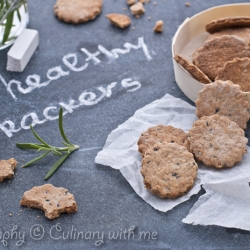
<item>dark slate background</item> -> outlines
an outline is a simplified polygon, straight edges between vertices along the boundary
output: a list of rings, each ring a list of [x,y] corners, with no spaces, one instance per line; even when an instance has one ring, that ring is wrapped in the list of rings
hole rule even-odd
[[[92,52],[97,51],[97,46],[101,45],[108,49],[121,48],[125,42],[135,44],[142,35],[153,59],[149,63],[141,49],[133,51],[111,62],[104,56],[100,56],[101,63],[97,66],[90,62],[88,69],[82,72],[72,72],[68,75],[50,83],[47,87],[36,89],[25,95],[20,93],[13,87],[14,92],[17,97],[16,102],[7,92],[5,86],[0,82],[0,124],[10,118],[18,127],[23,116],[35,111],[41,120],[43,109],[49,106],[59,107],[58,102],[66,102],[70,99],[76,100],[84,90],[96,92],[97,86],[106,86],[115,80],[118,84],[110,98],[105,98],[95,106],[81,106],[63,118],[66,133],[72,142],[79,145],[82,151],[78,150],[71,156],[53,177],[46,182],[43,179],[56,157],[49,157],[27,169],[20,168],[22,164],[38,154],[16,148],[15,142],[36,142],[29,130],[21,130],[9,138],[0,129],[0,159],[15,157],[20,163],[17,168],[15,177],[9,181],[5,181],[0,184],[0,249],[94,249],[98,248],[107,249],[249,249],[250,241],[250,232],[214,226],[195,226],[183,224],[181,220],[185,217],[203,191],[186,202],[165,213],[157,211],[138,197],[119,171],[94,163],[94,159],[98,151],[103,147],[110,132],[133,115],[135,111],[168,93],[191,103],[175,84],[171,52],[171,41],[178,27],[186,18],[213,6],[229,3],[238,3],[242,1],[204,0],[190,0],[191,6],[185,7],[185,1],[167,0],[158,0],[156,5],[152,3],[145,5],[146,13],[139,19],[131,17],[135,31],[130,27],[124,30],[114,28],[104,16],[110,13],[131,13],[122,9],[127,7],[125,0],[105,0],[101,15],[93,21],[83,24],[73,25],[60,22],[53,14],[54,1],[45,0],[41,1],[29,1],[30,22],[28,27],[39,31],[40,41],[39,47],[23,73],[6,72],[7,49],[0,51],[0,74],[8,81],[15,79],[24,83],[28,75],[37,74],[41,76],[41,81],[45,81],[47,70],[58,65],[67,70],[61,58],[70,53],[76,53],[80,65],[84,63],[86,57],[80,49],[85,48]],[[71,215],[61,215],[58,219],[51,221],[45,218],[42,211],[19,206],[19,202],[24,192],[36,185],[41,185],[45,183],[64,187],[74,194],[78,205],[78,212]],[[94,245],[98,242],[97,234],[89,240],[60,239],[56,241],[50,237],[50,229],[60,222],[61,230],[56,237],[66,234],[72,230],[104,233],[104,243],[99,246]],[[56,120],[35,126],[36,131],[50,143],[61,142]],[[108,232],[113,231],[121,232],[134,226],[136,235],[134,239],[108,239]],[[127,92],[120,84],[123,78],[131,78],[141,82],[142,87],[134,92]],[[18,233],[25,234],[25,243],[17,248],[16,233],[4,241],[3,240],[16,225]],[[34,240],[29,231],[37,225],[44,228],[44,235],[42,239]],[[155,34],[152,30],[155,23],[159,18],[165,22],[163,34]],[[157,238],[146,240],[137,238],[140,231],[157,232]],[[39,239],[39,230],[35,231]],[[249,129],[245,133],[249,137]],[[5,248],[4,243],[9,244]]]

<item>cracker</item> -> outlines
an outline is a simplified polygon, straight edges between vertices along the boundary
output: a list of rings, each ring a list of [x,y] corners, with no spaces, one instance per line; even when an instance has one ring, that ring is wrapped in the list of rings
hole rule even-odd
[[[163,32],[163,28],[164,22],[161,20],[160,20],[156,22],[154,29],[154,31],[159,33]]]
[[[225,116],[238,124],[241,129],[246,129],[249,118],[249,105],[246,94],[242,92],[239,86],[229,81],[224,81],[218,80],[210,84],[207,84],[198,94],[198,98],[196,101],[196,108],[197,106],[196,113],[197,117],[200,118],[204,116],[208,116],[216,114]]]
[[[232,61],[227,62],[224,66],[224,67],[220,69],[216,78],[216,80],[229,80],[236,84],[240,85],[242,91],[246,92],[250,92],[250,58],[237,58]]]
[[[127,15],[123,14],[118,14],[112,13],[114,14],[109,14],[105,16],[110,20],[111,23],[120,28],[125,28],[131,24],[131,20],[130,19]]]
[[[243,156],[246,152],[246,146],[248,139],[244,135],[244,130],[239,127],[238,124],[228,119],[227,117],[218,115],[213,115],[211,116],[204,116],[199,120],[195,122],[192,127],[188,133],[188,139],[190,143],[190,148],[191,152],[195,155],[196,159],[201,161],[208,166],[211,166],[217,168],[227,167],[231,167],[237,162],[241,161]]]
[[[136,3],[138,1],[136,0],[127,0],[127,4],[130,5],[132,5]]]
[[[142,161],[141,173],[144,179],[144,183],[146,188],[161,198],[175,198],[183,195],[191,189],[196,179],[198,166],[194,159],[193,154],[188,151],[185,147],[180,145],[176,143],[159,143],[155,144],[153,148],[148,150],[145,156]]]
[[[250,57],[250,48],[248,44],[243,40],[236,36],[228,36],[227,35],[220,37],[216,37],[207,42],[193,54],[193,63],[202,71],[213,81],[217,75],[220,68],[222,68],[227,61],[230,61],[236,58]]]
[[[224,29],[220,31],[209,35],[206,41],[206,42],[209,41],[215,37],[220,37],[226,35],[234,35],[246,41],[248,45],[249,43],[250,45],[250,28],[245,28],[247,27],[241,28],[240,27],[238,28]]]
[[[202,83],[207,84],[207,83],[211,83],[211,81],[198,67],[191,63],[183,57],[181,55],[177,54],[174,57],[174,58],[176,61],[178,63],[187,71],[197,80]]]
[[[136,16],[136,15],[140,15],[144,14],[145,10],[142,3],[141,2],[137,2],[137,3],[131,6],[130,9],[132,13],[132,14]]]
[[[12,158],[8,160],[1,160],[0,163],[0,182],[1,182],[5,179],[9,179],[13,177],[14,173],[14,169],[15,169],[18,162],[13,158]]]
[[[151,127],[147,129],[148,130],[143,133],[142,133],[137,143],[138,145],[138,151],[144,156],[145,152],[153,147],[153,145],[160,142],[161,143],[165,142],[172,143],[176,142],[178,144],[184,146],[188,149],[189,149],[189,144],[187,138],[187,134],[182,130],[178,128],[175,128],[171,126],[157,125],[158,126]]]
[[[21,205],[29,207],[41,209],[41,210],[45,211],[45,216],[49,219],[54,219],[58,217],[62,213],[73,213],[77,211],[77,205],[73,194],[70,194],[67,189],[60,187],[56,187],[50,184],[45,184],[41,186],[36,186],[29,190],[25,192],[20,202]]]
[[[89,21],[95,19],[100,13],[102,9],[102,0],[76,0],[72,1],[66,0],[57,0],[57,1],[54,7],[54,12],[57,17],[61,20],[68,23],[74,23],[76,24]]]
[[[248,16],[237,16],[235,17],[230,17],[222,18],[215,20],[210,21],[212,22],[207,23],[205,27],[207,32],[211,33],[211,34],[219,31],[224,29],[236,27],[250,27],[250,17]]]

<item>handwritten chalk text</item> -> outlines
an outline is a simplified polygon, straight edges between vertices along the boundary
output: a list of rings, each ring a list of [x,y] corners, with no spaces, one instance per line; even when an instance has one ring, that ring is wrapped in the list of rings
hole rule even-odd
[[[76,53],[72,53],[65,55],[62,59],[62,61],[69,70],[63,70],[61,66],[57,66],[52,68],[48,70],[46,75],[47,81],[41,83],[41,78],[38,74],[29,75],[26,79],[24,85],[22,82],[15,80],[11,80],[7,83],[0,73],[0,82],[2,82],[6,88],[7,92],[11,95],[13,99],[17,100],[17,98],[13,91],[13,86],[15,86],[19,92],[23,94],[27,94],[31,92],[37,88],[47,87],[51,82],[56,80],[62,77],[68,76],[70,73],[69,69],[74,72],[80,72],[86,70],[91,62],[96,65],[102,62],[98,57],[102,52],[105,56],[110,59],[115,59],[119,58],[119,55],[124,55],[128,53],[133,49],[135,50],[142,49],[142,50],[148,61],[152,60],[146,44],[144,42],[144,38],[139,36],[138,40],[138,44],[134,45],[130,43],[126,43],[122,46],[126,49],[121,49],[117,48],[110,51],[101,45],[98,45],[98,50],[94,53],[89,52],[86,48],[81,48],[81,52],[86,56],[85,60],[86,64],[77,67],[78,59]]]
[[[42,113],[43,117],[39,117],[36,112],[32,112],[25,115],[21,118],[20,124],[17,128],[15,123],[9,119],[5,120],[4,122],[0,124],[0,128],[8,137],[12,137],[14,132],[16,133],[23,129],[26,130],[30,128],[30,123],[33,127],[38,124],[42,124],[46,122],[58,119],[58,115],[54,115],[51,113],[58,113],[59,107],[53,106],[49,106],[44,109]],[[64,115],[71,113],[76,109],[82,106],[92,106],[97,104],[105,98],[110,98],[112,94],[112,90],[117,86],[118,82],[113,82],[105,86],[100,86],[95,89],[95,92],[85,90],[79,95],[78,100],[74,100],[70,99],[68,102],[59,102],[58,105],[64,108]],[[132,92],[137,91],[141,86],[141,82],[137,81],[130,78],[126,78],[121,81],[121,86],[127,90],[127,92]]]

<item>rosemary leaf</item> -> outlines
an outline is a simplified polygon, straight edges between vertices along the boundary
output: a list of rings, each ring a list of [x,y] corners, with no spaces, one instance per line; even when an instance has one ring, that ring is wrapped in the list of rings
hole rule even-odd
[[[19,10],[20,9],[15,10],[17,11],[17,15],[20,22],[21,22],[21,16]]]
[[[42,147],[44,147],[44,146],[43,144],[39,144],[25,143],[16,143],[16,146],[22,149],[38,149]]]
[[[52,167],[45,177],[44,180],[48,180],[56,171],[66,159],[71,153],[67,153],[69,154],[64,154]]]
[[[73,146],[73,144],[69,142],[69,141],[66,136],[64,132],[63,125],[63,110],[61,107],[59,113],[59,118],[58,123],[60,132],[62,137],[69,145]]]
[[[6,19],[6,24],[3,37],[2,44],[5,44],[6,40],[7,41],[12,28],[13,21],[14,11],[13,11],[9,13]]]
[[[23,168],[27,167],[36,162],[43,158],[51,152],[52,151],[49,151],[31,160],[22,166],[25,167]]]
[[[57,156],[61,156],[64,155],[60,152],[54,149],[53,148],[52,153],[53,155]]]
[[[46,146],[49,147],[51,146],[45,142],[34,130],[31,124],[30,127],[35,137]]]

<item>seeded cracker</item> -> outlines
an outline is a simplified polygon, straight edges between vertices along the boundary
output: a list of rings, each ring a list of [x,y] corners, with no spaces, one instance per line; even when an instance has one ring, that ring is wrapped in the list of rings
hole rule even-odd
[[[191,152],[195,155],[196,159],[201,161],[208,166],[212,166],[216,168],[228,167],[232,167],[235,163],[241,161],[243,156],[246,152],[246,146],[248,139],[244,135],[244,131],[238,125],[238,124],[230,120],[226,116],[213,115],[211,116],[206,116],[195,122],[194,123],[188,134],[188,139],[190,143],[190,148]]]
[[[223,68],[220,69],[216,78],[216,80],[229,80],[236,84],[240,85],[242,91],[245,92],[250,92],[250,58],[237,58],[232,61],[226,63]]]
[[[175,128],[171,126],[158,125],[153,127],[148,128],[148,130],[141,134],[141,135],[137,143],[138,145],[138,150],[144,157],[144,155],[147,150],[152,148],[154,144],[159,143],[167,142],[168,143],[173,143],[175,142],[180,145],[185,146],[188,150],[189,148],[189,144],[187,138],[187,134],[182,130],[178,128]]]
[[[188,151],[185,147],[175,143],[159,143],[154,145],[154,147],[146,152],[145,156],[142,161],[141,173],[144,179],[144,183],[146,188],[161,198],[176,198],[183,195],[191,189],[195,181],[197,175],[197,171],[198,167],[194,159],[193,154]]]
[[[243,40],[236,36],[228,36],[227,35],[220,37],[216,37],[207,42],[193,54],[193,63],[202,71],[213,81],[218,74],[219,69],[223,67],[225,63],[232,60],[236,58],[250,57],[250,48],[248,44]]]
[[[221,115],[225,116],[238,124],[241,129],[246,129],[249,118],[249,105],[246,94],[242,92],[239,86],[229,81],[222,81],[218,80],[210,84],[207,84],[198,94],[198,98],[196,101],[196,114],[198,118],[205,116],[209,116],[215,114]]]
[[[72,0],[74,1],[66,0],[57,0],[57,1],[54,7],[54,12],[57,17],[61,20],[68,23],[74,23],[76,24],[89,21],[95,19],[97,15],[99,15],[102,9],[102,0]]]
[[[205,26],[207,32],[211,33],[211,34],[219,31],[224,29],[236,27],[250,27],[250,17],[248,16],[240,16],[236,17],[231,17],[221,18],[216,20],[210,21],[212,22],[207,23],[206,28]]]
[[[29,190],[25,192],[20,203],[20,204],[28,207],[37,208],[45,211],[45,216],[49,219],[54,219],[58,217],[62,213],[73,213],[77,211],[77,205],[75,200],[74,195],[69,193],[68,190],[61,187],[55,187],[50,184],[46,184],[42,186],[36,186]]]
[[[202,83],[207,84],[207,83],[211,83],[211,80],[197,67],[193,64],[186,60],[185,58],[178,54],[177,53],[174,57],[174,58],[176,61],[178,63],[187,71],[197,80]]]
[[[1,182],[5,179],[9,179],[13,177],[14,173],[14,169],[15,169],[18,162],[13,158],[12,158],[8,160],[1,160],[0,163],[0,182]]]
[[[241,28],[240,27],[238,28],[224,29],[220,31],[209,35],[206,41],[206,42],[209,41],[215,37],[220,37],[226,35],[234,35],[246,41],[247,44],[250,44],[250,28],[245,28],[247,27]]]
[[[112,13],[114,14],[109,14],[105,16],[110,20],[111,23],[120,28],[125,28],[131,24],[131,20],[130,19],[127,15],[122,14],[118,14]]]

